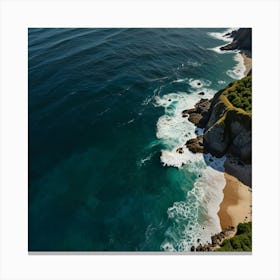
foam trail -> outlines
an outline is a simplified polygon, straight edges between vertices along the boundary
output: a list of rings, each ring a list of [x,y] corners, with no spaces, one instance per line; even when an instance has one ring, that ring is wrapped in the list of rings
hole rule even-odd
[[[232,42],[233,38],[228,36],[225,36],[225,34],[230,33],[238,28],[230,28],[223,32],[209,32],[208,35],[211,36],[211,37],[219,40],[228,43]],[[215,52],[220,54],[227,53],[236,53],[239,51],[235,50],[229,50],[225,51],[220,49],[222,47],[226,45],[224,44],[223,44],[213,48],[208,48],[208,50],[210,50],[215,51]]]
[[[230,28],[225,31],[223,32],[208,32],[207,34],[213,38],[227,42],[231,42],[232,41],[232,37],[226,36],[224,36],[228,33],[230,33],[235,30],[237,29],[235,28]]]
[[[237,63],[233,69],[229,70],[226,71],[226,74],[230,77],[234,79],[240,79],[244,77],[245,75],[246,68],[244,62],[244,60],[241,54],[239,53],[237,53],[234,57],[234,59]]]

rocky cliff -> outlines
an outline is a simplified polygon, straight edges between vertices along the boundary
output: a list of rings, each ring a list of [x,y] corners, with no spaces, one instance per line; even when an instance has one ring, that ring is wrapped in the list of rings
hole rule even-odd
[[[228,153],[233,155],[246,163],[251,163],[251,113],[251,75],[238,81],[236,81],[217,93],[211,103],[209,119],[205,127],[204,138],[204,145],[205,149],[217,157],[220,157]]]
[[[240,80],[234,82],[230,84],[225,88],[216,93],[213,99],[210,101],[203,99],[197,103],[194,109],[182,111],[183,116],[190,118],[188,119],[200,127],[204,127],[204,133],[202,140],[200,135],[198,138],[189,140],[185,145],[193,152],[209,152],[217,157],[221,157],[226,154],[231,155],[245,163],[251,163],[252,144],[251,133],[252,120],[251,107],[251,75]]]
[[[237,30],[227,34],[225,35],[232,37],[233,39],[233,41],[229,44],[220,48],[222,50],[233,50],[237,49],[242,50],[251,51],[252,45],[252,29],[250,28],[241,28]]]

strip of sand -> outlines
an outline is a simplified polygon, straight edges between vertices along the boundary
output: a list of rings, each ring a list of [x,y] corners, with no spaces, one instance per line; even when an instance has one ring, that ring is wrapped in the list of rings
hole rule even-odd
[[[244,53],[242,51],[241,55],[243,59],[243,61],[245,68],[244,75],[247,76],[247,74],[251,71],[252,67],[252,58],[248,56]]]
[[[236,229],[239,223],[247,222],[251,221],[251,217],[252,193],[250,188],[242,183],[236,178],[226,173],[224,175],[226,180],[226,184],[224,190],[224,199],[220,205],[220,209],[218,213],[222,229],[223,231],[233,225]]]

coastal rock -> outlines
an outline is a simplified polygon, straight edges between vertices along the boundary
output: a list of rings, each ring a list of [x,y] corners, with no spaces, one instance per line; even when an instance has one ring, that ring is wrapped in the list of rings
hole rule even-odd
[[[186,145],[189,150],[194,153],[202,153],[204,152],[203,135],[199,135],[198,137],[191,139],[186,142]]]
[[[231,32],[229,32],[223,35],[225,37],[234,37],[237,31],[238,30],[234,30]]]
[[[252,29],[250,28],[241,28],[236,31],[231,33],[230,37],[233,37],[233,41],[229,44],[220,48],[222,50],[233,50],[237,49],[251,51],[252,47]]]
[[[188,117],[190,113],[191,114],[196,112],[196,109],[194,108],[190,109],[187,109],[183,111],[182,112],[182,117]]]
[[[176,149],[176,152],[181,154],[184,153],[183,149],[184,148],[180,147]]]
[[[212,100],[209,112],[210,115],[204,131],[204,146],[206,150],[216,157],[221,157],[226,154],[231,154],[245,163],[250,163],[251,161],[252,146],[251,133],[251,114],[233,106],[224,94],[224,89],[215,94]],[[236,86],[236,83],[231,83],[226,89],[232,86]]]
[[[249,116],[244,115],[240,115],[236,112],[231,111],[224,114],[221,118],[217,118],[215,123],[212,118],[213,125],[209,127],[207,126],[205,130],[204,137],[204,144],[206,149],[212,154],[217,157],[222,157],[227,152],[234,155],[246,163],[250,163],[251,161],[252,144],[251,135],[251,129],[250,124],[251,120]],[[219,116],[219,112],[215,112],[215,109],[212,114],[215,116]]]
[[[231,124],[231,132],[233,136],[233,139],[228,151],[235,155],[240,159],[245,162],[251,162],[252,145],[251,140],[251,131],[246,129],[241,123],[237,121],[233,121]]]
[[[211,101],[207,99],[203,99],[203,97],[195,106],[195,108],[189,109],[182,111],[182,117],[187,117],[188,115],[188,120],[196,125],[197,127],[202,128],[204,127],[207,122],[209,115],[209,110],[211,105]]]
[[[189,114],[189,116],[188,120],[197,126],[199,126],[199,124],[202,118],[202,115],[198,113],[194,113],[196,112]]]
[[[221,157],[226,153],[230,138],[228,136],[225,132],[225,128],[223,124],[216,124],[216,125],[207,130],[205,134],[204,135],[204,143],[207,150],[212,154],[217,157]]]
[[[196,251],[203,251],[203,246],[200,244],[201,245],[197,246]]]
[[[200,243],[197,247],[193,246],[191,247],[191,251],[214,251],[218,248],[220,248],[220,246],[223,242],[226,239],[232,237],[235,231],[235,229],[233,226],[229,226],[229,227],[219,233],[215,234],[216,235],[211,236],[211,243],[201,244]]]
[[[230,174],[236,177],[243,183],[251,187],[252,185],[252,165],[250,164],[240,164],[240,159],[234,157],[230,155],[228,155],[226,160],[224,164],[225,172]]]
[[[246,185],[251,186],[252,171],[251,168],[252,142],[251,128],[252,124],[251,112],[235,107],[228,98],[228,94],[224,93],[238,86],[237,81],[231,83],[223,89],[217,92],[214,96],[212,100],[202,99],[195,105],[195,108],[185,110],[181,113],[183,117],[188,117],[197,127],[204,128],[204,134],[189,140],[185,144],[188,149],[194,153],[211,153],[213,156],[218,157],[227,156],[224,165],[225,172],[237,177],[240,181]],[[213,162],[211,158],[208,161]],[[195,131],[198,135],[198,130]]]

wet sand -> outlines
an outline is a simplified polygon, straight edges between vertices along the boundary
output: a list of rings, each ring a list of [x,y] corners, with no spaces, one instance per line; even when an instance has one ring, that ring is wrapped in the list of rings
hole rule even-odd
[[[241,55],[242,56],[244,65],[246,69],[245,70],[244,74],[245,76],[249,73],[252,68],[252,58],[247,55],[246,54],[242,52]]]

